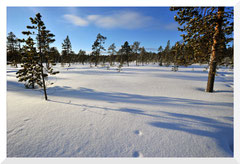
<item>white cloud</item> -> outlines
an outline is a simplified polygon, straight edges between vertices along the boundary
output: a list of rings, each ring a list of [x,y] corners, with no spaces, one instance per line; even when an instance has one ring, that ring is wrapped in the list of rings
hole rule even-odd
[[[95,23],[97,26],[107,28],[119,28],[134,29],[144,27],[150,24],[152,20],[152,18],[148,16],[144,16],[136,12],[122,12],[109,16],[101,16]]]
[[[87,20],[83,19],[80,17],[73,15],[69,14],[65,14],[67,15],[63,15],[65,16],[63,17],[71,23],[77,26],[87,26],[89,23]]]
[[[93,21],[97,20],[100,16],[98,15],[88,15],[87,18],[89,21]]]
[[[176,23],[172,23],[165,25],[165,27],[164,28],[168,30],[176,30],[179,25]]]
[[[107,28],[117,28],[132,29],[141,28],[147,26],[151,24],[153,20],[153,18],[149,16],[145,16],[137,12],[124,11],[120,11],[122,12],[115,13],[111,15],[89,15],[84,18],[78,16],[72,15],[64,15],[64,18],[75,25],[80,26],[86,26],[90,24],[93,24],[98,27]]]

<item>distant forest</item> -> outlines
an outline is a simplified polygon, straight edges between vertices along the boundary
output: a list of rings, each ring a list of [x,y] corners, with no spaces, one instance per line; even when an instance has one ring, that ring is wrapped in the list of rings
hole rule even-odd
[[[191,45],[182,41],[177,42],[172,46],[170,45],[170,41],[168,41],[166,47],[159,46],[158,52],[148,52],[142,44],[136,40],[131,46],[127,41],[123,44],[119,50],[116,50],[116,47],[114,43],[107,48],[104,47],[104,43],[99,42],[99,38],[106,38],[99,33],[96,40],[92,46],[96,48],[96,44],[100,45],[102,49],[93,51],[88,55],[85,50],[80,49],[78,53],[72,51],[71,41],[67,35],[66,39],[62,42],[62,49],[60,53],[56,47],[48,47],[47,50],[48,55],[44,59],[44,63],[51,59],[55,63],[61,63],[63,67],[65,65],[69,66],[74,63],[88,64],[96,66],[100,64],[100,65],[104,65],[108,64],[110,66],[127,64],[131,62],[135,62],[137,66],[146,64],[151,63],[156,63],[160,66],[167,66],[171,65],[180,66],[186,66],[191,65],[195,63],[204,64],[208,64],[210,58],[211,52],[208,48],[204,48],[197,52],[193,50],[195,49]],[[7,39],[7,63],[16,66],[22,62],[22,57],[24,53],[24,46],[22,42],[17,38],[13,32],[9,32]],[[223,53],[219,56],[217,61],[218,65],[223,65],[233,67],[233,46],[225,46]],[[104,50],[108,54],[101,55]]]

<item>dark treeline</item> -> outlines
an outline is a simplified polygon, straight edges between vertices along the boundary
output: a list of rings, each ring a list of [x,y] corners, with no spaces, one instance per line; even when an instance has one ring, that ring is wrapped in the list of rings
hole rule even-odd
[[[104,54],[100,54],[103,52],[100,50],[106,50],[102,44],[97,43],[98,39],[94,42],[95,46],[100,46],[101,48],[97,47],[97,48],[94,47],[92,52],[88,55],[85,50],[80,49],[78,53],[75,53],[72,49],[71,42],[68,35],[62,44],[62,50],[60,53],[56,47],[50,47],[48,50],[48,58],[44,58],[43,61],[46,64],[48,59],[56,63],[61,63],[63,67],[64,65],[71,66],[72,63],[90,64],[92,66],[103,65],[107,64],[110,66],[119,65],[123,66],[124,64],[129,65],[130,62],[134,62],[136,66],[137,65],[143,65],[151,63],[156,63],[160,66],[167,66],[171,65],[178,66],[187,66],[196,63],[204,64],[208,64],[211,53],[203,51],[201,52],[195,52],[192,46],[183,42],[176,42],[172,47],[169,40],[165,47],[160,46],[157,52],[149,52],[137,41],[130,45],[127,41],[123,44],[119,50],[116,50],[116,47],[114,43],[108,47]],[[18,64],[22,63],[22,57],[24,53],[23,46],[19,40],[14,34],[13,32],[9,32],[7,39],[7,62],[17,67],[17,63]],[[222,65],[229,66],[233,67],[233,47],[229,46],[224,48],[224,52],[218,58],[218,65]],[[98,34],[98,38],[102,36],[101,34]]]

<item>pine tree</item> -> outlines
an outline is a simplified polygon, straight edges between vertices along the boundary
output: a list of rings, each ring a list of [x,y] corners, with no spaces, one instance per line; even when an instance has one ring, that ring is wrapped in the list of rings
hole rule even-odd
[[[132,50],[131,49],[128,42],[127,41],[124,43],[125,44],[121,46],[121,52],[123,56],[125,56],[127,63],[128,67],[129,65],[129,56]]]
[[[41,35],[42,38],[41,39],[42,43],[41,43],[43,58],[44,62],[46,62],[46,68],[48,71],[52,71],[51,70],[52,65],[56,65],[55,64],[54,60],[51,60],[51,54],[53,53],[50,53],[50,44],[54,42],[55,40],[56,39],[52,39],[56,36],[54,35],[48,30],[47,31],[45,26],[44,25]]]
[[[131,47],[133,54],[134,52],[136,63],[137,66],[138,64],[137,65],[138,60],[138,56],[140,49],[140,43],[141,42],[135,41]]]
[[[163,58],[162,54],[163,56],[162,52],[163,54],[163,49],[161,45],[158,49],[158,58],[159,66],[162,66],[162,61],[163,63],[162,59],[163,61],[162,56]]]
[[[114,43],[110,45],[108,49],[108,52],[110,55],[109,59],[110,57],[110,61],[108,62],[110,62],[110,66],[113,66],[113,57],[116,53],[116,47]]]
[[[52,47],[49,49],[48,56],[48,60],[53,63],[56,63],[60,61],[60,54],[57,48],[56,47]]]
[[[28,29],[33,31],[23,31],[22,33],[25,35],[31,35],[35,36],[36,34],[37,48],[38,52],[37,53],[39,58],[35,58],[33,59],[36,67],[40,66],[40,69],[37,69],[37,74],[39,73],[42,75],[40,76],[36,75],[36,76],[40,82],[40,80],[43,81],[36,84],[41,85],[39,86],[43,87],[44,91],[45,100],[47,100],[47,94],[46,89],[45,78],[50,74],[54,75],[60,72],[56,71],[53,71],[53,68],[49,66],[48,68],[44,68],[43,62],[44,57],[46,57],[46,53],[45,51],[47,44],[48,41],[53,39],[52,38],[53,34],[50,33],[50,31],[46,30],[46,25],[45,27],[44,23],[41,18],[42,17],[40,13],[37,13],[35,18],[30,17],[31,23],[34,25],[30,26],[27,26],[27,30]],[[50,43],[52,41],[48,42]],[[21,78],[20,76],[19,78]]]
[[[82,63],[84,66],[84,63],[86,59],[86,51],[80,49],[78,53],[78,61]]]
[[[143,67],[144,64],[144,59],[147,53],[144,47],[141,47],[140,50],[140,60],[142,64]]]
[[[163,52],[163,61],[167,67],[168,66],[169,66],[171,61],[170,60],[170,48],[171,50],[170,44],[170,40],[168,40],[167,44]]]
[[[71,63],[71,54],[72,48],[70,40],[68,36],[67,36],[63,43],[62,42],[62,47],[63,51],[62,49],[62,56],[65,63],[65,61],[69,64],[68,67],[70,67]]]
[[[9,32],[11,33],[8,33],[7,40],[7,61],[9,62],[16,67],[17,67],[17,65],[20,61],[20,54],[21,56],[20,51],[20,45],[19,47],[20,43],[19,40],[13,32]]]
[[[216,73],[217,62],[224,52],[227,43],[232,41],[233,23],[232,17],[233,15],[233,10],[228,8],[227,7],[226,11],[224,7],[189,7],[185,8],[181,7],[171,7],[170,10],[173,11],[178,11],[175,19],[179,24],[183,28],[177,28],[181,31],[186,33],[182,35],[184,41],[189,43],[194,49],[194,52],[197,53],[201,52],[205,47],[209,51],[211,55],[209,63],[209,68],[208,81],[206,89],[206,92],[213,92],[214,84],[215,77]]]
[[[99,61],[99,58],[101,50],[104,50],[105,52],[105,47],[104,49],[103,45],[105,42],[105,41],[107,38],[103,36],[99,33],[97,36],[97,38],[92,46],[92,48],[93,52],[92,52],[95,57],[95,66],[97,66]]]
[[[19,78],[18,82],[25,82],[25,87],[28,88],[34,89],[35,88],[35,84],[37,84],[42,87],[43,84],[41,80],[41,68],[38,62],[39,62],[39,56],[36,51],[36,49],[34,46],[35,44],[32,38],[30,37],[29,36],[27,40],[22,39],[24,40],[21,41],[26,43],[25,44],[23,47],[22,66],[21,64],[22,69],[19,70],[16,74],[17,74],[17,78]]]

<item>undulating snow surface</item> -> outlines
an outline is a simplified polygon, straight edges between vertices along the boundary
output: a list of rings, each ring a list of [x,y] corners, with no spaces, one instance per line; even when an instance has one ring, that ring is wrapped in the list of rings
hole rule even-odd
[[[14,157],[233,157],[233,71],[228,69],[219,69],[215,80],[214,93],[203,92],[206,86],[208,74],[203,66],[195,65],[188,67],[180,67],[178,72],[171,71],[171,67],[161,67],[157,65],[135,66],[125,66],[119,73],[114,66],[109,70],[105,67],[91,68],[87,65],[74,65],[67,67],[56,66],[54,70],[59,70],[60,74],[48,78],[48,95],[49,101],[45,101],[42,90],[25,89],[23,83],[17,82],[16,71],[20,68],[7,67],[7,157]]]

